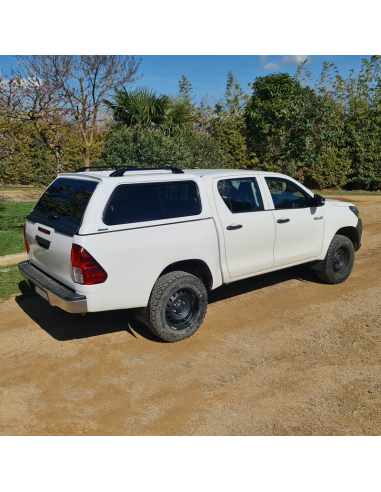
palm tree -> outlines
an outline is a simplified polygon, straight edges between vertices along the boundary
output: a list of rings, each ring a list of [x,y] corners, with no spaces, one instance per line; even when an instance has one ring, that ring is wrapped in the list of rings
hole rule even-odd
[[[182,101],[168,94],[163,94],[157,95],[157,92],[147,87],[141,87],[129,92],[124,87],[120,90],[116,89],[112,102],[105,100],[104,103],[112,109],[114,118],[116,122],[130,126],[137,124],[144,126],[153,125],[157,127],[161,126],[169,129],[175,131],[183,125],[191,121],[191,107],[186,101]]]

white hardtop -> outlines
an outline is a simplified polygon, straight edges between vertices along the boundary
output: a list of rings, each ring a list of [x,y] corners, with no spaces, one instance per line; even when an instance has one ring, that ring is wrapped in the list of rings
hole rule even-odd
[[[92,178],[103,181],[110,180],[114,183],[125,182],[133,182],[140,181],[151,182],[159,180],[177,180],[192,176],[197,178],[206,177],[235,176],[240,174],[251,175],[269,175],[281,177],[288,177],[280,173],[269,172],[256,170],[234,169],[186,169],[181,173],[173,173],[169,170],[141,170],[127,171],[123,176],[109,176],[113,171],[112,169],[105,171],[98,171],[71,173],[64,173],[60,176],[64,177],[85,178],[87,179]]]

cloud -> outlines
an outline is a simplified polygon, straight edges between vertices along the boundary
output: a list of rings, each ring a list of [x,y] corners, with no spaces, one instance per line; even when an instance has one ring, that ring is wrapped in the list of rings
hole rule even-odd
[[[268,55],[258,55],[258,59],[260,64],[262,65],[266,62],[267,56]]]
[[[281,61],[282,65],[298,65],[307,60],[307,64],[310,60],[310,55],[284,55]]]
[[[269,63],[263,67],[263,70],[278,70],[280,68],[278,64],[274,63]]]

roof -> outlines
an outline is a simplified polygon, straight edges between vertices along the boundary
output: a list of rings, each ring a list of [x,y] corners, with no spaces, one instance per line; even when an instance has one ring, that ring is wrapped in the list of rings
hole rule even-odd
[[[177,180],[182,178],[186,175],[192,174],[198,177],[206,176],[210,177],[217,176],[228,176],[234,174],[249,174],[282,175],[279,173],[275,173],[257,170],[237,169],[186,169],[180,174],[174,174],[169,170],[151,170],[153,171],[145,170],[128,171],[122,176],[118,176],[117,179],[122,180],[126,178],[142,177],[144,174],[148,179],[150,181],[158,175],[161,176],[165,175],[165,179],[172,179]],[[106,171],[92,171],[88,172],[66,173],[76,177],[84,176],[87,178],[93,177],[99,179],[104,180],[105,178],[115,180],[117,177],[109,177],[112,171],[111,169]]]

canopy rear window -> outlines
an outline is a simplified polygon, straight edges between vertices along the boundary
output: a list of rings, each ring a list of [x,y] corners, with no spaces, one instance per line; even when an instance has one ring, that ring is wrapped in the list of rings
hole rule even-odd
[[[41,197],[32,213],[26,219],[46,225],[53,228],[58,232],[72,236],[78,231],[81,225],[83,216],[90,199],[98,183],[95,181],[88,181],[80,179],[57,178],[49,187]]]

